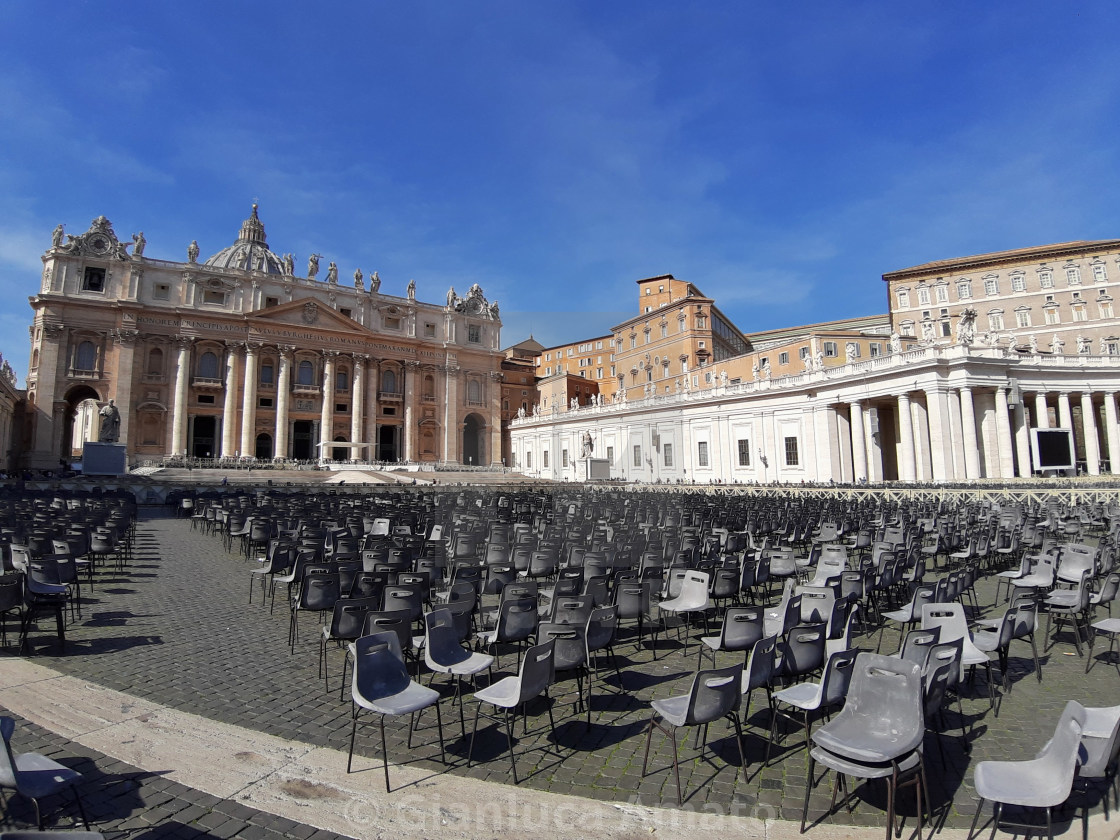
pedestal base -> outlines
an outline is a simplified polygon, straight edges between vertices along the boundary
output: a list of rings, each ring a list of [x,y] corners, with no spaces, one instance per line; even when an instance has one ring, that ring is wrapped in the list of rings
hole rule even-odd
[[[577,472],[581,480],[610,480],[610,461],[607,459],[585,458],[580,458],[576,460],[578,465]]]

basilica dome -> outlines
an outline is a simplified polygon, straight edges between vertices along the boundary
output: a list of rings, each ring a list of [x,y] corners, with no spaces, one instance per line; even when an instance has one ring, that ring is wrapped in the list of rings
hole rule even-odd
[[[269,274],[280,275],[285,274],[282,259],[269,250],[263,225],[258,217],[257,205],[253,204],[250,218],[244,221],[236,241],[207,259],[204,264],[221,268],[262,271]]]

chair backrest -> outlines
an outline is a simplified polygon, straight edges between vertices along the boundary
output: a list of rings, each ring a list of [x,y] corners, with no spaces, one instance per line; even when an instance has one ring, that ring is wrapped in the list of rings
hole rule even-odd
[[[383,592],[383,601],[382,608],[387,611],[402,610],[407,610],[413,620],[418,619],[422,613],[424,597],[427,589],[421,584],[391,584],[386,586]]]
[[[710,578],[709,573],[689,570],[686,574],[681,589],[679,598],[683,606],[699,608],[707,604]]]
[[[1106,776],[1115,765],[1120,754],[1120,705],[1111,707],[1084,708],[1085,715],[1081,741],[1083,752],[1077,776],[1087,778],[1098,778]]]
[[[525,597],[503,601],[500,606],[496,629],[498,641],[526,639],[534,633],[537,627],[538,619],[537,600],[533,597]]]
[[[1085,708],[1075,701],[1069,701],[1063,710],[1051,739],[1037,755],[1035,768],[1028,778],[1024,776],[1022,783],[1032,805],[1039,807],[1055,806],[1065,801],[1070,794],[1077,767],[1085,721]]]
[[[899,652],[899,657],[905,660],[915,662],[924,670],[934,647],[941,642],[941,627],[933,628],[916,628],[911,630],[906,634]]]
[[[471,653],[462,647],[452,612],[445,608],[436,609],[425,615],[425,658],[428,666],[434,670],[436,666],[449,667],[464,661],[470,657]]]
[[[411,627],[412,619],[408,611],[400,610],[393,611],[377,610],[371,610],[366,612],[361,635],[363,637],[375,634],[391,632],[397,636],[397,648],[402,651],[410,649],[412,644]]]
[[[651,594],[656,586],[656,581],[644,581],[640,582],[624,583],[617,586],[614,593],[616,607],[620,618],[633,618],[649,615],[651,610]]]
[[[554,680],[554,671],[555,641],[549,640],[529,648],[522,661],[520,672],[518,676],[519,702],[524,702],[541,694]]]
[[[554,597],[550,617],[551,622],[557,624],[578,624],[585,625],[594,605],[594,599],[592,595],[580,595],[578,596],[570,596]]]
[[[804,585],[795,587],[795,594],[801,597],[799,617],[801,623],[806,623],[818,621],[829,621],[832,613],[835,600],[835,590],[827,586]]]
[[[921,610],[921,627],[925,630],[940,628],[940,641],[947,642],[957,638],[971,640],[964,611],[963,605],[957,601],[949,603],[926,603]]]
[[[826,637],[826,626],[823,622],[795,626],[786,633],[780,648],[782,655],[782,674],[792,676],[800,676],[820,668],[823,663]]]
[[[618,610],[617,606],[612,605],[594,608],[589,615],[586,627],[586,641],[588,656],[593,652],[608,647],[613,640],[617,629],[618,617]]]
[[[364,628],[366,612],[378,609],[380,599],[369,597],[364,598],[339,598],[334,605],[330,630],[330,637],[336,639],[355,639],[361,636]]]
[[[586,636],[586,625],[568,624],[559,624],[551,622],[541,622],[537,629],[537,637],[541,642],[554,641],[553,664],[554,670],[566,670],[580,667],[586,663],[588,655]]]
[[[768,685],[773,681],[778,639],[774,636],[760,638],[751,648],[744,669],[741,686],[741,693],[746,694],[756,688]]]
[[[763,609],[758,607],[729,608],[726,612],[721,632],[720,649],[728,651],[745,651],[753,647],[757,641],[763,637],[764,615]]]
[[[829,657],[824,669],[821,685],[819,707],[823,708],[835,705],[843,701],[846,696],[854,670],[854,664],[859,652],[855,650],[847,650],[834,653]]]
[[[354,664],[352,691],[355,696],[371,701],[391,696],[405,690],[411,682],[396,633],[386,632],[361,637],[354,641]]]
[[[331,610],[340,596],[340,581],[337,572],[312,572],[305,574],[301,583],[298,604],[298,609],[313,611]]]
[[[736,709],[740,701],[743,665],[738,664],[722,668],[699,671],[694,677],[690,690],[685,721],[685,725],[696,725],[708,723],[719,719]]]

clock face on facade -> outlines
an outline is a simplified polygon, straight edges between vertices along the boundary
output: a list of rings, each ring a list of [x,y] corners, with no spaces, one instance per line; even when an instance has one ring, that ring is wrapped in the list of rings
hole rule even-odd
[[[90,249],[95,253],[100,254],[108,253],[110,246],[109,240],[105,236],[99,235],[93,235],[88,241]]]

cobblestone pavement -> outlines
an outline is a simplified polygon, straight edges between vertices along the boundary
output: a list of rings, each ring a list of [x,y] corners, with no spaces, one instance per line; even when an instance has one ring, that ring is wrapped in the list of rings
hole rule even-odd
[[[83,617],[69,628],[65,653],[61,655],[47,620],[32,637],[36,662],[62,672],[187,712],[312,745],[345,750],[349,742],[350,703],[339,701],[341,650],[329,651],[330,692],[316,674],[319,622],[315,615],[301,614],[299,640],[293,654],[287,647],[288,612],[280,597],[272,614],[257,590],[248,604],[251,564],[236,551],[228,554],[219,538],[191,530],[189,522],[157,509],[141,514],[133,563],[122,573],[102,572],[85,598]],[[531,708],[528,736],[517,730],[516,751],[521,786],[605,800],[676,808],[671,742],[654,732],[648,776],[640,775],[652,699],[685,692],[696,664],[698,626],[686,653],[672,632],[660,642],[655,660],[647,644],[640,650],[627,626],[617,647],[623,679],[606,672],[595,683],[590,728],[575,710],[575,680],[561,680],[553,693],[557,727],[551,734],[543,703]],[[938,825],[966,829],[976,808],[971,769],[978,760],[1031,758],[1052,731],[1066,699],[1098,706],[1116,704],[1120,675],[1098,647],[1095,667],[1085,676],[1085,660],[1074,653],[1071,633],[1063,632],[1052,646],[1039,636],[1044,682],[1036,681],[1027,645],[1012,645],[1011,692],[997,691],[998,716],[990,709],[983,671],[965,688],[964,711],[973,750],[967,754],[957,714],[946,713],[943,763],[934,736],[928,736],[925,754]],[[713,725],[708,749],[701,756],[690,733],[678,736],[686,809],[799,820],[806,786],[806,752],[799,728],[787,727],[769,766],[762,766],[768,722],[763,703],[757,701],[745,726],[746,767],[741,769],[734,739],[724,724]],[[504,732],[492,723],[479,731],[474,767],[466,767],[466,744],[445,690],[444,717],[450,767],[442,768],[432,720],[424,719],[409,752],[405,722],[388,721],[390,758],[434,770],[512,784]],[[255,838],[276,829],[292,837],[299,829],[258,824],[252,815],[239,813],[216,828],[200,821],[222,811],[216,803],[194,801],[185,789],[159,793],[183,809],[148,800],[160,782],[99,764],[98,772],[134,779],[137,800],[195,832]],[[853,813],[839,812],[828,821],[859,826],[885,826],[885,795],[874,786]],[[829,807],[831,783],[822,783],[810,795],[810,816],[820,819]],[[375,725],[359,730],[357,752],[379,758]],[[978,585],[981,607],[993,616],[994,580]],[[887,629],[883,651],[897,648],[898,632]],[[878,633],[857,638],[858,647],[875,649]],[[502,673],[513,673],[515,656],[502,656]],[[111,829],[129,831],[135,812]],[[909,795],[902,795],[901,812],[914,812]],[[742,659],[726,653],[718,664],[731,664]],[[467,699],[467,736],[473,704]],[[1058,827],[1069,828],[1068,814]]]

